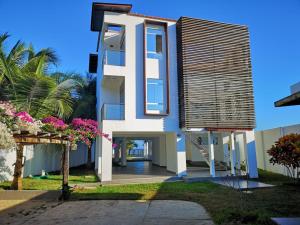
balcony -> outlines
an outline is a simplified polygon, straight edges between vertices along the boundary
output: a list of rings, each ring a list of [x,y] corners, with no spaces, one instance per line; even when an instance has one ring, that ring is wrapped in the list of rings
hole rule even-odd
[[[103,104],[101,111],[102,116],[102,120],[124,120],[125,118],[124,104]]]
[[[104,65],[122,66],[125,66],[125,51],[120,50],[116,50],[106,49],[104,52],[103,61]]]

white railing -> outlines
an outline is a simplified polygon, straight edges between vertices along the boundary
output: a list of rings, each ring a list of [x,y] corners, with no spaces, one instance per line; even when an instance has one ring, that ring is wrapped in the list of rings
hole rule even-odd
[[[103,104],[101,111],[102,115],[102,120],[124,120],[125,118],[124,104]]]
[[[121,66],[125,66],[125,51],[119,50],[120,51],[115,50],[111,50],[105,49],[104,54],[104,58],[103,60],[104,64],[109,65]]]

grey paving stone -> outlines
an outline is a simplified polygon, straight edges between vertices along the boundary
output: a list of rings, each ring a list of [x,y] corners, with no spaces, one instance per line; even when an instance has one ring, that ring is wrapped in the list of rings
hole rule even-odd
[[[206,211],[202,206],[196,203],[186,201],[164,200],[145,201],[121,200],[92,200],[90,201],[71,201],[60,204],[52,208],[47,208],[42,214],[35,214],[28,218],[20,220],[14,220],[13,225],[20,224],[28,225],[33,224],[39,224],[48,225],[52,224],[61,225],[75,225],[79,224],[92,225],[108,225],[146,225],[150,224],[163,225],[175,225],[179,224],[188,225],[212,225],[213,223]]]
[[[208,219],[210,218],[205,209],[197,203],[185,201],[167,200],[155,200],[157,201],[152,201],[149,207],[146,217],[146,219],[153,218],[175,219],[187,220],[204,219]]]

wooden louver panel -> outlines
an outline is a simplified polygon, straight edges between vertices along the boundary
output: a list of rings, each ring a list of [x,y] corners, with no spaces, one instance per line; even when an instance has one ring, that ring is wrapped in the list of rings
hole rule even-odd
[[[243,129],[253,129],[255,126],[255,119],[253,89],[250,55],[248,29],[244,26],[227,24],[185,17],[181,17],[177,23],[177,50],[178,70],[180,126],[187,129],[194,128]]]

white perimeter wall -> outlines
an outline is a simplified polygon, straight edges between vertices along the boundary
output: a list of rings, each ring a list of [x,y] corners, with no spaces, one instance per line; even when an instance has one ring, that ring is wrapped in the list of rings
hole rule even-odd
[[[45,145],[39,145],[25,146],[24,150],[25,162],[23,173],[23,177],[26,177],[30,175],[40,175],[42,170],[44,170],[47,172],[59,171],[61,168],[61,162],[62,150],[60,145],[50,144]],[[13,165],[16,159],[16,155],[15,150],[0,150],[0,181],[8,180],[12,180],[13,171],[14,169]],[[70,151],[70,167],[74,167],[85,164],[87,159],[87,150],[85,144],[79,144],[77,150]],[[94,148],[93,148],[92,157],[93,162],[94,160]]]
[[[267,152],[276,141],[281,137],[288,134],[292,133],[296,133],[300,134],[300,124],[295,125],[283,127],[282,127],[255,132],[256,145],[257,157],[258,168],[272,172],[287,175],[287,171],[285,167],[276,164],[274,165],[269,162],[270,157]]]

